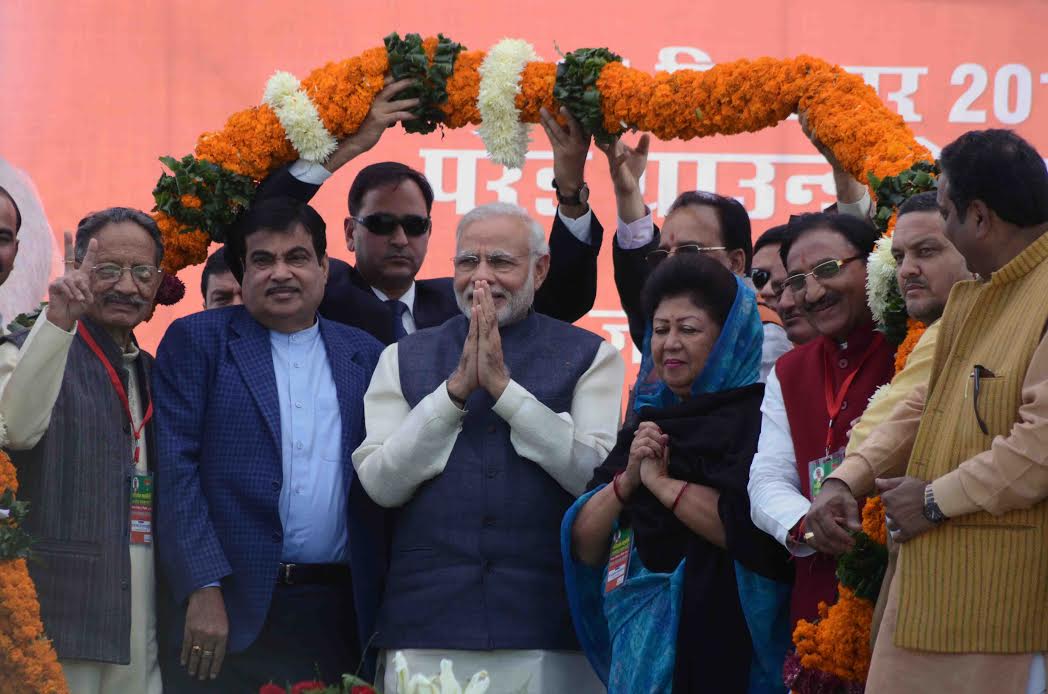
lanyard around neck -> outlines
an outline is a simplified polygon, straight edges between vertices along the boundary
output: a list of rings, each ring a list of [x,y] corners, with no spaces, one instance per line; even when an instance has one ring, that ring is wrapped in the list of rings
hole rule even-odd
[[[833,427],[841,411],[849,389],[861,369],[883,342],[883,336],[877,332],[859,359],[854,369],[848,374],[835,393],[832,386],[833,378],[832,366],[828,363],[829,355],[825,354],[824,363],[824,391],[825,403],[829,419],[825,446],[826,454],[829,454],[833,436]]]
[[[135,464],[139,463],[141,442],[141,436],[145,426],[151,420],[153,413],[153,406],[150,398],[147,409],[139,425],[135,427],[127,392],[114,367],[106,357],[102,350],[86,328],[82,324],[77,332],[103,365],[122,405],[130,423],[134,439],[134,446],[133,459]]]

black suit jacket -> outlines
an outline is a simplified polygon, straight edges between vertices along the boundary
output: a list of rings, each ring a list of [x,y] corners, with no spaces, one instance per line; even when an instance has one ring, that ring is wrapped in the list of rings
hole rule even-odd
[[[647,253],[658,248],[660,241],[660,231],[656,225],[652,241],[640,248],[627,250],[620,248],[617,237],[613,243],[613,255],[614,277],[622,308],[627,316],[631,337],[638,349],[643,349],[643,340],[647,324],[641,304],[641,293],[650,271],[646,258]]]
[[[557,214],[549,239],[551,261],[549,274],[535,296],[534,307],[536,311],[567,322],[574,322],[584,316],[594,305],[597,285],[597,258],[602,241],[603,229],[596,217],[592,216],[589,245],[580,241],[566,228]],[[340,260],[331,259],[331,268],[324,298],[319,310],[323,317],[365,330],[385,344],[393,343],[392,315],[389,309],[374,293],[356,268]],[[418,329],[433,327],[460,313],[454,295],[451,277],[416,281],[415,304],[411,311]],[[291,175],[288,166],[275,172],[259,186],[257,199],[285,196],[308,203],[320,186],[303,182]]]

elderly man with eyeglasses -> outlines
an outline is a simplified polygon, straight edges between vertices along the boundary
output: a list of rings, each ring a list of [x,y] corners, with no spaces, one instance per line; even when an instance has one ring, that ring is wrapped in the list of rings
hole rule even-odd
[[[7,425],[12,459],[19,472],[20,498],[33,506],[25,528],[34,538],[34,561],[28,565],[38,593],[44,627],[55,648],[71,690],[80,693],[161,692],[155,608],[156,589],[153,552],[153,471],[156,461],[149,380],[153,359],[136,345],[132,330],[150,314],[159,284],[163,245],[154,220],[136,209],[110,208],[83,218],[74,238],[66,232],[65,273],[50,284],[50,301],[31,330],[13,333],[0,341],[0,414]]]
[[[877,330],[866,301],[866,262],[879,234],[869,223],[848,215],[818,213],[801,217],[791,223],[790,233],[781,243],[780,254],[786,270],[783,297],[790,293],[820,336],[782,356],[769,376],[762,408],[763,418],[757,453],[752,463],[749,484],[752,517],[756,525],[785,545],[797,558],[796,578],[791,598],[791,621],[816,618],[818,602],[832,603],[836,593],[835,557],[817,553],[805,543],[806,534],[801,522],[821,484],[843,458],[851,424],[860,417],[875,389],[891,380],[894,366],[894,349]]]
[[[624,366],[616,349],[596,335],[533,311],[533,294],[548,276],[549,254],[541,228],[518,206],[495,202],[471,211],[458,224],[454,287],[461,314],[441,326],[409,335],[384,350],[364,401],[366,438],[352,456],[358,479],[372,500],[394,511],[391,560],[374,643],[389,656],[401,650],[411,671],[434,672],[447,657],[466,672],[485,669],[503,691],[596,692],[604,690],[578,646],[565,595],[559,540],[561,519],[616,441]],[[386,691],[396,690],[396,664],[385,656]]]

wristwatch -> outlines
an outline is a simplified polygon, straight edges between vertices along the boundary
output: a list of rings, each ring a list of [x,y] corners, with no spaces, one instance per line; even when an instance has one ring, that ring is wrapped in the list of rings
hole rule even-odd
[[[939,524],[946,520],[947,518],[934,499],[933,488],[930,482],[924,489],[924,496],[923,515],[929,521],[935,524]]]
[[[555,178],[552,183],[559,205],[578,206],[587,204],[589,195],[589,189],[587,184],[583,182],[576,193],[572,195],[567,195],[562,192]]]

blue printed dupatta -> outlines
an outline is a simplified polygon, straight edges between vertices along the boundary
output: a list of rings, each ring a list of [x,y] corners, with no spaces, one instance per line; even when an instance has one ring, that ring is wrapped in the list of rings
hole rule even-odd
[[[579,641],[593,668],[612,694],[634,694],[672,691],[677,634],[684,588],[684,561],[671,573],[653,573],[643,566],[635,546],[631,551],[627,581],[608,595],[603,593],[608,568],[598,569],[579,562],[572,555],[571,530],[580,510],[590,498],[606,485],[602,485],[581,496],[567,512],[561,526],[561,546],[569,606]]]

